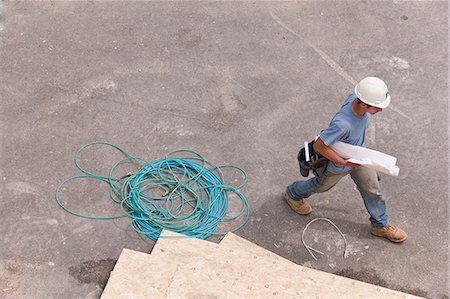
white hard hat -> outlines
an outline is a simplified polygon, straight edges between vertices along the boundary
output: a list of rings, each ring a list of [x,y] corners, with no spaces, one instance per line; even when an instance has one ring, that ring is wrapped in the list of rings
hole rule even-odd
[[[388,88],[384,81],[376,77],[367,77],[363,79],[356,85],[354,90],[356,95],[360,100],[369,105],[380,108],[386,108],[390,104],[391,98],[388,92]]]

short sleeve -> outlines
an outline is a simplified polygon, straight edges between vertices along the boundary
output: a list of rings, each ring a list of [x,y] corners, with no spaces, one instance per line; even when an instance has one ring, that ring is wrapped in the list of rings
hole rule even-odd
[[[335,120],[333,120],[327,128],[320,133],[320,137],[323,142],[328,146],[335,143],[335,142],[343,140],[347,135],[347,130],[345,130],[345,126],[341,123]]]

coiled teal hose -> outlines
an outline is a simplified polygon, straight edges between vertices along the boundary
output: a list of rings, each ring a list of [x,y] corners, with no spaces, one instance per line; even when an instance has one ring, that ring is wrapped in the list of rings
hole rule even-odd
[[[247,174],[242,168],[233,165],[217,166],[209,162],[201,155],[193,151],[185,150],[180,150],[170,153],[161,159],[149,162],[130,154],[121,148],[111,143],[98,141],[86,144],[77,150],[74,157],[74,164],[84,174],[71,177],[61,182],[56,190],[55,197],[57,204],[66,211],[79,217],[103,220],[113,219],[127,216],[131,218],[131,225],[134,230],[145,235],[154,240],[158,239],[163,228],[194,237],[204,239],[212,235],[222,235],[239,229],[247,223],[250,211],[247,200],[240,190],[247,182]],[[63,187],[67,182],[84,178],[99,180],[109,184],[109,197],[121,207],[122,213],[111,216],[102,216],[82,215],[66,207],[60,200],[60,194]],[[92,173],[80,166],[79,157],[84,150],[94,145],[105,145],[113,147],[124,154],[125,158],[117,162],[110,168],[108,176],[104,176]],[[237,170],[242,174],[243,180],[239,186],[235,187],[225,184],[222,169],[231,168]],[[123,177],[114,177],[113,173],[119,165],[128,162],[138,164],[141,170]],[[240,199],[240,211],[236,213],[230,213],[230,198],[236,198]],[[230,222],[224,226],[233,226],[223,231],[218,230],[219,223]],[[229,197],[229,191],[237,196]]]

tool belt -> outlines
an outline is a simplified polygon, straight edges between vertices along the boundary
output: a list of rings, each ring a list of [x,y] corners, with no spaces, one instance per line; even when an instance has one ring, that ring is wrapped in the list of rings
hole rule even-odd
[[[305,142],[305,146],[301,148],[297,156],[298,161],[301,175],[305,177],[309,176],[311,170],[316,177],[321,176],[325,170],[327,163],[328,159],[323,156],[319,153],[315,151],[313,147],[315,140],[308,142],[310,143]]]

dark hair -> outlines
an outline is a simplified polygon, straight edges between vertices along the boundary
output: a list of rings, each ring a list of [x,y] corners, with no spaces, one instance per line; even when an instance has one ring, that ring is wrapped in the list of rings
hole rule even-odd
[[[369,107],[373,107],[373,106],[368,104],[364,102],[358,98],[356,98],[358,104],[362,104],[360,103],[367,105]]]

